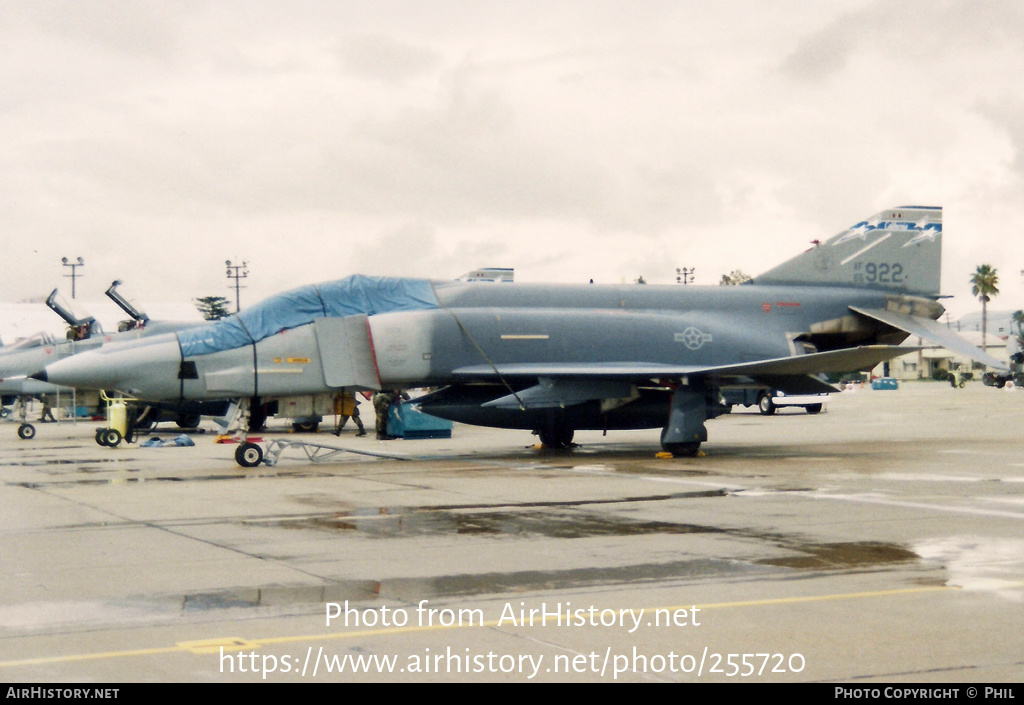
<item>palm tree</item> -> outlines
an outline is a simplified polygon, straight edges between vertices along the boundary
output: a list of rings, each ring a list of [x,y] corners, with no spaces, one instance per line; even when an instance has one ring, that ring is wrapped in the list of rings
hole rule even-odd
[[[986,351],[987,335],[987,304],[993,296],[998,295],[998,277],[997,270],[987,263],[978,266],[975,273],[971,276],[972,294],[978,297],[983,306],[982,317],[982,349]]]

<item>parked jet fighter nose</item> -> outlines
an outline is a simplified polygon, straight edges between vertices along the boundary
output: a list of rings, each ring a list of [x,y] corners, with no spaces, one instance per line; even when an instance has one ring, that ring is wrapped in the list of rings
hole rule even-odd
[[[177,398],[180,394],[178,375],[181,358],[180,348],[174,334],[164,334],[122,343],[109,344],[100,348],[69,357],[47,366],[43,374],[49,383],[84,389],[126,392],[139,398],[151,400]]]

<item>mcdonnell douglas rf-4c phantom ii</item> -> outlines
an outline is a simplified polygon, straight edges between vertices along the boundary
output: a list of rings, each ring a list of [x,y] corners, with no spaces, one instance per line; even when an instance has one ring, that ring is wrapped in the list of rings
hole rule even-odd
[[[661,446],[675,455],[695,455],[707,437],[705,421],[727,412],[723,388],[773,388],[791,394],[836,391],[817,375],[863,370],[917,349],[897,346],[911,334],[965,353],[994,367],[1004,366],[936,322],[945,309],[938,303],[942,228],[940,208],[913,206],[880,212],[740,286],[681,286],[500,284],[352,276],[339,281],[294,289],[211,325],[103,348],[52,364],[43,376],[59,384],[120,391],[145,400],[248,398],[251,404],[277,398],[355,390],[442,387],[417,401],[422,412],[469,424],[534,431],[547,447],[569,447],[575,430],[662,428]],[[237,462],[248,467],[262,461],[262,448],[248,442],[236,451]]]
[[[74,390],[68,387],[49,384],[32,377],[54,361],[85,352],[119,341],[136,340],[149,335],[157,335],[184,328],[195,328],[196,322],[151,321],[147,315],[136,308],[116,290],[121,281],[114,281],[105,293],[131,318],[121,324],[117,333],[106,334],[95,318],[81,311],[61,297],[55,288],[46,299],[46,306],[68,324],[67,339],[57,339],[49,333],[41,332],[0,349],[0,393],[5,400],[20,398],[21,420],[18,430],[19,437],[26,440],[33,438],[37,430],[25,419],[25,400],[31,397],[48,399],[63,393],[70,398]],[[199,424],[200,414],[220,415],[228,406],[227,402],[190,401],[179,405],[175,400],[169,404],[154,404],[147,413],[149,422],[157,421],[162,414],[176,419],[182,427]],[[80,406],[94,406],[100,403],[99,396],[92,391],[91,395],[82,395],[77,399]],[[88,390],[93,387],[81,387]]]

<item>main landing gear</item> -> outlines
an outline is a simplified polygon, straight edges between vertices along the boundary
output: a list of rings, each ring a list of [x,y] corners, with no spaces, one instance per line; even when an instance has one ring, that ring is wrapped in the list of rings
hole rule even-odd
[[[559,425],[536,431],[536,433],[539,437],[543,446],[547,449],[554,449],[559,450],[571,448],[574,435],[574,429]]]
[[[244,468],[252,468],[261,464],[264,460],[264,452],[261,446],[249,438],[249,434],[258,433],[263,427],[267,418],[266,408],[259,397],[241,399],[233,405],[222,425],[222,430],[219,442],[229,441],[229,437],[237,436],[239,444],[235,451],[235,460],[238,465]]]
[[[680,388],[674,392],[668,422],[661,433],[661,443],[663,450],[675,457],[694,457],[698,455],[701,443],[707,441],[707,432],[704,424],[708,417],[709,402],[704,389]]]
[[[728,413],[729,407],[720,402],[720,394],[718,388],[697,384],[692,384],[675,389],[672,393],[667,422],[661,432],[661,448],[673,457],[695,457],[699,455],[701,446],[707,439],[706,420]],[[554,412],[534,431],[546,450],[564,450],[572,447],[574,431],[571,425],[572,419],[563,413]]]
[[[247,468],[256,467],[263,461],[264,455],[262,448],[258,444],[246,441],[242,443],[236,448],[235,455],[236,462],[242,467]]]

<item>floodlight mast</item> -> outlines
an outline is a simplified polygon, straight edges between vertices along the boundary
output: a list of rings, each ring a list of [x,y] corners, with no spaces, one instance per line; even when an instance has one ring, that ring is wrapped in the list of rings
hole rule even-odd
[[[240,265],[233,265],[229,259],[225,263],[227,270],[226,274],[228,279],[234,279],[233,287],[235,291],[236,305],[236,313],[240,311],[240,288],[245,288],[240,284],[240,280],[248,277],[247,261],[243,261]]]
[[[70,277],[72,281],[72,294],[71,292],[72,299],[76,299],[76,277],[83,275],[77,274],[76,269],[79,267],[84,266],[84,260],[82,257],[78,257],[76,262],[70,262],[67,257],[62,257],[62,266],[71,267],[71,275],[63,275],[66,277]]]

